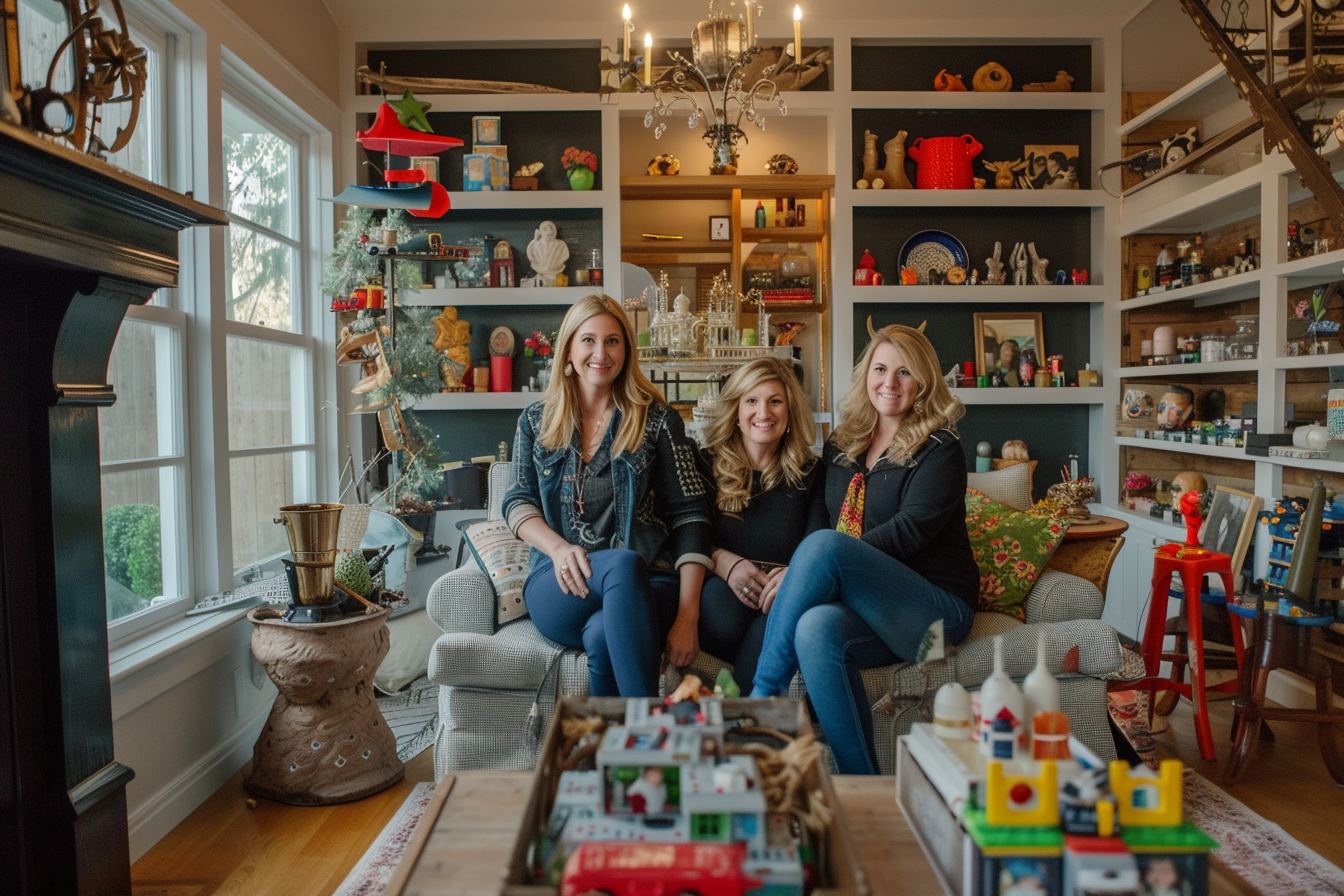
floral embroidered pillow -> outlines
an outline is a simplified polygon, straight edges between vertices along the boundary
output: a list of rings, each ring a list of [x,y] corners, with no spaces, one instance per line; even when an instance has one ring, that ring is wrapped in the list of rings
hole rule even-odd
[[[1001,612],[1025,622],[1025,601],[1038,576],[1062,540],[1068,522],[1023,513],[992,500],[976,490],[968,488],[966,494],[966,523],[972,549],[980,574],[978,610]]]

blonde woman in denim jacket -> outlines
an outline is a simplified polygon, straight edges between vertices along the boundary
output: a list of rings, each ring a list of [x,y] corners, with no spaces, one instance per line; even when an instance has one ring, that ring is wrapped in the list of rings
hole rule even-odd
[[[698,652],[699,596],[709,558],[709,491],[697,468],[695,447],[686,437],[681,419],[643,374],[633,356],[634,339],[624,310],[609,297],[591,294],[572,306],[558,331],[556,362],[564,375],[553,377],[543,400],[524,409],[514,441],[514,478],[501,508],[510,528],[532,547],[532,570],[523,590],[528,611],[541,633],[556,642],[586,650],[590,692],[594,696],[656,696],[662,657],[678,666],[690,665]]]

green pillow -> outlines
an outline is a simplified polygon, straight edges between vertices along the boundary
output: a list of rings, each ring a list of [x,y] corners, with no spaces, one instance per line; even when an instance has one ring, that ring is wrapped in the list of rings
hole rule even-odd
[[[1001,612],[1025,622],[1024,603],[1038,576],[1062,540],[1068,526],[1067,522],[1020,512],[992,500],[976,490],[968,488],[966,494],[966,523],[972,549],[980,574],[979,610]]]

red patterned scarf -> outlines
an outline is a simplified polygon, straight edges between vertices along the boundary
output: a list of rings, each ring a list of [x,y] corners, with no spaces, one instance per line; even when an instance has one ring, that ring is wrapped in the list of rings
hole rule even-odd
[[[864,504],[866,485],[865,474],[861,471],[855,474],[848,486],[846,494],[839,513],[836,529],[843,533],[857,538],[863,534]]]

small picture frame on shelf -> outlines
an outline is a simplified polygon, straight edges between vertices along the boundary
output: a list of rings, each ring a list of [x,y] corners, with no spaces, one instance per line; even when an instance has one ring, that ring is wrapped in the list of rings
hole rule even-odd
[[[997,373],[1003,383],[1011,386],[1028,385],[1019,382],[1019,368],[1023,355],[1030,349],[1039,364],[1044,356],[1042,315],[1038,312],[983,312],[973,314],[978,376],[991,376]]]
[[[496,145],[501,143],[500,115],[479,115],[472,118],[473,132],[473,143],[479,145]]]
[[[718,216],[717,215],[709,217],[709,238],[713,241],[728,241],[732,240],[731,220],[730,216]]]
[[[1028,144],[1024,146],[1022,158],[1028,163],[1019,176],[1019,187],[1031,189],[1079,189],[1078,169],[1079,159],[1079,149],[1077,145]]]
[[[436,156],[412,156],[409,160],[409,167],[413,169],[423,170],[425,173],[425,182],[429,183],[438,182],[439,178],[439,158]]]

